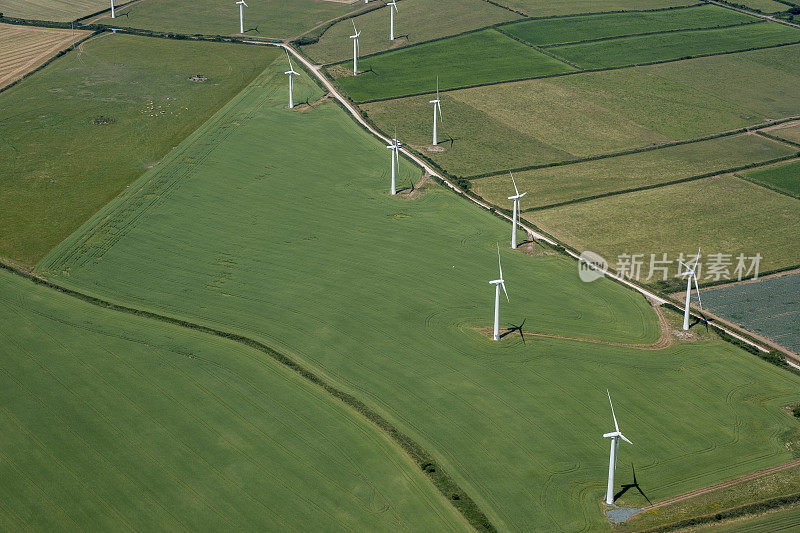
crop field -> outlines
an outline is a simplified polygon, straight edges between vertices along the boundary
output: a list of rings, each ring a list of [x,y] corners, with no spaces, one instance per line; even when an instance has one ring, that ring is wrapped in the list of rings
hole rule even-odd
[[[795,353],[800,353],[800,273],[780,275],[755,282],[739,283],[711,289],[704,292],[702,297],[704,306],[717,315],[771,340]]]
[[[118,34],[107,34],[90,40],[0,95],[0,228],[0,255],[30,266],[161,158],[245,86],[280,52],[275,48],[155,39]],[[154,64],[148,57],[170,57],[168,64]],[[195,74],[205,75],[209,81],[193,82],[188,79]]]
[[[529,16],[546,16],[617,11],[629,11],[655,9],[692,5],[697,4],[696,0],[604,0],[601,4],[595,0],[502,0],[497,3],[512,9],[520,11]]]
[[[768,131],[768,133],[772,135],[789,141],[795,143],[800,144],[800,123],[791,123]]]
[[[352,76],[352,69],[346,75],[340,67],[337,83],[356,101],[361,101],[402,96],[415,93],[435,90],[438,75],[441,89],[446,89],[488,82],[554,74],[577,70],[567,64],[552,58],[493,29],[489,29],[396,51],[392,51],[362,59],[359,69],[365,71],[358,76]]]
[[[800,199],[800,162],[794,162],[772,166],[768,168],[744,173],[745,177],[754,181],[765,184],[769,187]]]
[[[732,169],[747,165],[796,154],[796,150],[756,135],[742,134],[633,154],[560,166],[550,167],[516,173],[515,180],[520,189],[530,192],[524,201],[523,210],[619,191],[654,185]],[[511,182],[508,173],[473,180],[472,190],[482,197],[498,206],[512,208],[507,199]]]
[[[393,43],[389,38],[389,15],[388,8],[375,10],[349,20],[338,22],[326,31],[317,43],[302,47],[302,52],[317,63],[331,63],[344,60],[352,60],[353,50],[353,43],[349,36],[353,34],[353,22],[361,33],[359,42],[361,55],[371,54],[399,46],[413,44],[519,18],[517,14],[482,0],[404,0],[399,4],[395,20],[396,38]],[[436,9],[447,13],[447,17],[431,16]]]
[[[101,0],[0,0],[0,13],[7,17],[64,22],[71,21],[111,7],[109,1]]]
[[[535,45],[549,45],[646,33],[725,26],[755,22],[761,20],[755,17],[713,5],[706,4],[679,9],[604,14],[537,19],[529,20],[503,26],[502,31]]]
[[[499,529],[582,529],[607,527],[597,504],[604,488],[608,450],[601,437],[611,423],[604,392],[610,388],[624,432],[637,444],[621,448],[624,462],[633,461],[651,498],[658,499],[792,459],[800,428],[780,407],[796,400],[800,379],[704,333],[694,331],[695,342],[675,342],[659,350],[643,349],[660,338],[658,317],[643,298],[605,279],[589,284],[579,282],[573,262],[557,254],[539,253],[533,257],[502,248],[503,269],[511,300],[501,308],[503,323],[526,320],[526,341],[515,335],[495,344],[474,328],[489,325],[493,292],[487,282],[497,275],[495,243],[507,241],[509,226],[430,182],[417,188],[413,196],[388,196],[387,149],[330,102],[294,112],[285,108],[284,65],[279,62],[238,97],[41,262],[36,271],[71,287],[258,338],[300,361],[376,409],[427,449],[475,500]],[[322,92],[305,77],[298,78],[298,92],[312,100]],[[403,160],[400,183],[420,179],[420,171]],[[260,139],[270,150],[252,150],[242,139]],[[693,424],[685,425],[686,412],[693,412]]]
[[[643,254],[648,261],[651,254],[667,253],[669,258],[676,259],[680,253],[693,253],[700,245],[706,254],[717,253],[752,256],[759,252],[762,256],[760,272],[800,264],[800,241],[793,237],[800,221],[800,201],[731,176],[704,179],[573,204],[535,212],[526,217],[538,226],[582,250],[589,249],[602,255],[613,265],[620,254]]]
[[[0,455],[1,525],[7,530],[232,529],[328,530],[335,528],[358,530],[427,529],[465,531],[468,525],[404,452],[362,416],[263,353],[236,343],[148,319],[105,310],[0,271],[1,316],[4,325],[0,346],[3,356]]]
[[[745,6],[748,8],[766,13],[774,13],[778,12],[785,11],[790,7],[786,3],[778,2],[774,0],[739,0],[730,3],[739,4]]]
[[[73,33],[69,30],[20,26],[5,24],[0,24],[0,89],[17,80],[44,63],[60,51],[72,45]],[[86,31],[76,31],[74,37],[77,41],[91,34]]]
[[[726,533],[746,531],[749,533],[771,533],[797,531],[800,526],[800,506],[791,507],[791,508],[774,511],[752,518],[748,518],[743,520],[736,520],[728,523],[701,528],[697,530],[708,533]]]
[[[548,51],[586,69],[617,67],[684,58],[697,55],[729,52],[785,44],[795,44],[800,42],[800,30],[779,23],[762,22],[726,28],[668,33],[655,35],[628,37],[595,42],[564,45],[548,48]]]

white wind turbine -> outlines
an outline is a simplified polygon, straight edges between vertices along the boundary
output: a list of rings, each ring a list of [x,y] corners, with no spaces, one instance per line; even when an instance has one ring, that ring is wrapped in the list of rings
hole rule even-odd
[[[112,19],[115,18],[115,9],[114,0],[111,0],[111,17]]]
[[[692,267],[690,267],[681,261],[678,262],[687,270],[680,275],[687,276],[687,284],[684,315],[683,330],[689,330],[690,305],[691,299],[691,294],[692,280],[694,280],[694,285],[696,289],[698,302],[702,309],[702,304],[698,285],[696,272],[700,257],[700,248],[698,248],[697,256]]]
[[[353,68],[354,76],[358,75],[357,61],[359,52],[359,40],[360,32],[357,31],[355,26],[354,21],[352,21],[354,30],[354,35],[350,36],[351,39],[353,39]]]
[[[399,148],[403,145],[397,140],[396,127],[395,129],[395,134],[393,140],[392,138],[391,144],[387,145],[387,149],[392,150],[391,173],[391,195],[396,195],[396,174],[399,169]]]
[[[507,198],[513,201],[512,232],[511,246],[512,250],[517,248],[517,239],[516,235],[517,229],[520,206],[520,199],[525,196],[527,192],[520,194],[518,190],[512,173],[510,172],[511,177],[515,190],[515,195]]]
[[[293,77],[299,75],[299,73],[294,71],[288,51],[286,51],[287,58],[290,66],[290,70],[285,72],[286,75],[289,75],[289,107],[291,110],[294,106],[293,99]]]
[[[437,75],[437,86],[436,99],[428,102],[433,105],[433,145],[437,146],[438,142],[437,131],[437,110],[438,112],[439,121],[443,121],[441,113],[441,109],[439,93],[439,79]]]
[[[611,407],[615,430],[614,432],[604,434],[603,438],[611,438],[610,458],[608,480],[607,491],[605,500],[606,504],[612,505],[614,500],[614,477],[617,459],[618,460],[619,438],[630,444],[633,443],[621,433],[614,413],[613,404],[611,401],[610,394],[607,389],[607,393]]]
[[[390,9],[390,40],[395,40],[394,27],[394,14],[397,10],[397,6],[395,1],[390,2],[386,4]]]
[[[243,17],[243,11],[244,7],[248,7],[244,0],[240,0],[236,2],[235,2],[240,8],[240,33],[244,34]]]
[[[496,290],[494,312],[494,317],[493,340],[497,341],[500,339],[499,334],[499,314],[500,292],[501,285],[508,301],[510,303],[504,282],[500,260],[500,256],[499,245],[498,246],[498,262],[500,278],[489,282],[489,283],[495,285]]]

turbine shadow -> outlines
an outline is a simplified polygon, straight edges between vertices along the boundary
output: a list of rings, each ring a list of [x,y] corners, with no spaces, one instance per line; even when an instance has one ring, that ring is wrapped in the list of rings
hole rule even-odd
[[[618,499],[631,489],[636,488],[643,497],[647,500],[648,504],[652,504],[651,500],[647,496],[643,491],[640,486],[636,478],[635,468],[632,462],[631,464],[633,472],[633,482],[631,483],[621,485],[621,490],[613,496],[614,502]]]
[[[526,317],[520,325],[509,324],[509,326],[506,331],[499,335],[501,339],[508,335],[509,335],[517,331],[520,335],[524,344],[526,345],[526,342],[523,330],[523,327],[527,319]]]

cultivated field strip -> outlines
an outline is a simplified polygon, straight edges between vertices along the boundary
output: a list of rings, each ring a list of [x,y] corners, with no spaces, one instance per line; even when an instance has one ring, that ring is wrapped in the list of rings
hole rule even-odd
[[[0,11],[4,16],[17,18],[61,22],[66,22],[83,17],[110,7],[110,3],[104,0],[1,0],[0,5]]]

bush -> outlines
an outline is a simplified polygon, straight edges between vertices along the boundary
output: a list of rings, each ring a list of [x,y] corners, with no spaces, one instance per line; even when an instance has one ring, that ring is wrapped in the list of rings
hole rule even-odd
[[[800,405],[798,405],[792,408],[792,413],[795,417],[800,419]]]

